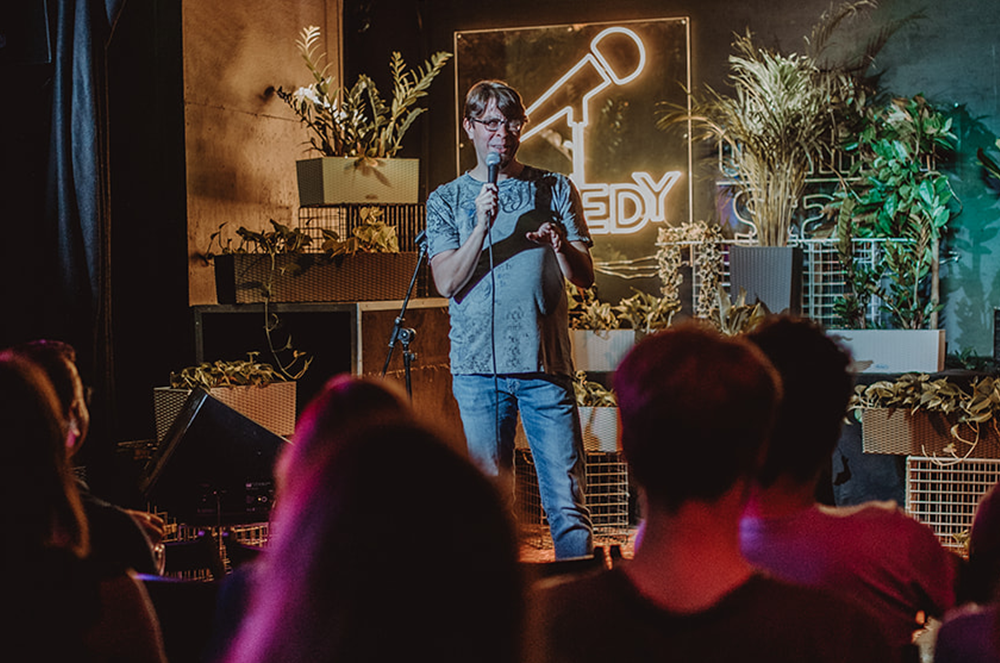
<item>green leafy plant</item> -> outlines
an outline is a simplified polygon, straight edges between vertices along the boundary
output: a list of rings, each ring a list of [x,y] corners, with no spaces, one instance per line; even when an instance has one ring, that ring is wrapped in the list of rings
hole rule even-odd
[[[947,178],[932,167],[937,157],[952,147],[954,139],[950,120],[919,95],[911,98],[894,99],[888,104],[865,109],[865,125],[856,140],[846,145],[844,150],[858,156],[849,178],[835,194],[833,209],[837,210],[837,236],[840,259],[847,273],[850,292],[837,303],[836,310],[845,324],[864,327],[864,309],[873,296],[879,296],[893,328],[924,329],[941,306],[930,286],[932,273],[938,268],[938,249],[951,217],[950,203],[955,195]],[[884,238],[882,257],[875,268],[858,264],[853,253],[853,238]]]
[[[321,29],[313,25],[302,29],[296,45],[313,79],[312,83],[293,92],[278,89],[277,94],[295,113],[309,131],[311,148],[325,156],[357,157],[360,165],[371,165],[373,160],[393,156],[400,150],[403,137],[413,123],[426,109],[415,105],[427,92],[432,82],[452,55],[444,51],[435,53],[417,70],[408,70],[400,52],[392,52],[389,66],[393,82],[392,102],[387,104],[370,77],[361,74],[351,88],[337,86],[325,54],[321,50]]]
[[[577,405],[581,407],[617,407],[617,401],[614,392],[598,382],[589,380],[586,371],[576,371],[573,383]]]
[[[643,291],[633,290],[635,294],[631,297],[622,299],[619,304],[613,307],[620,325],[624,328],[631,329],[645,333],[649,333],[659,329],[665,329],[671,325],[673,317],[681,308],[680,301],[656,296]]]
[[[199,387],[206,389],[237,386],[256,386],[263,387],[275,382],[283,382],[287,379],[270,364],[260,362],[257,358],[259,353],[251,352],[246,360],[204,362],[197,365],[186,367],[170,374],[170,386],[175,388],[192,389]]]
[[[722,174],[736,173],[734,187],[741,195],[762,246],[785,246],[789,238],[794,212],[804,190],[806,176],[817,162],[829,157],[838,133],[838,123],[849,114],[852,101],[861,91],[861,74],[889,35],[881,33],[866,42],[861,55],[832,63],[827,50],[839,28],[876,4],[865,0],[843,4],[823,15],[807,40],[807,52],[786,54],[756,46],[751,33],[736,36],[733,46],[735,53],[729,57],[729,82],[734,92],[729,96],[708,88],[704,98],[693,98],[691,109],[668,109],[657,121],[662,130],[682,122],[693,127],[693,137],[722,145]]]
[[[611,304],[599,300],[596,285],[584,290],[566,282],[569,318],[569,327],[572,329],[602,331],[620,329],[620,323]]]
[[[724,256],[722,250],[723,238],[720,227],[699,221],[661,228],[658,233],[656,258],[663,297],[668,301],[680,303],[680,289],[684,280],[682,269],[686,266],[691,267],[693,275],[700,282],[695,310],[695,317],[711,319],[718,309],[717,290],[722,281],[724,268]]]
[[[300,378],[307,370],[312,360],[307,354],[294,348],[291,335],[287,335],[279,348],[275,342],[275,333],[281,326],[280,319],[270,308],[275,280],[281,274],[294,275],[301,273],[306,267],[295,261],[279,266],[277,257],[282,254],[301,255],[312,242],[312,237],[300,228],[292,228],[271,219],[271,230],[254,231],[242,226],[235,231],[240,242],[234,246],[232,238],[224,236],[226,221],[210,236],[209,250],[203,255],[208,262],[218,254],[267,254],[270,264],[267,278],[261,282],[260,288],[264,302],[264,329],[269,351],[283,377],[293,380]],[[283,362],[278,353],[290,353],[289,361]],[[213,250],[213,245],[218,245],[218,251]]]
[[[981,147],[977,149],[977,158],[991,176],[996,179],[1000,180],[1000,167]],[[996,146],[1000,150],[1000,139],[997,139]]]
[[[351,237],[342,240],[335,231],[323,229],[324,241],[321,247],[329,258],[344,255],[352,255],[357,252],[380,253],[399,253],[399,245],[396,227],[388,225],[382,220],[383,210],[377,207],[364,207],[359,211],[363,222],[353,228]]]
[[[724,335],[732,336],[745,333],[750,331],[770,314],[767,308],[763,303],[758,301],[753,304],[746,304],[746,291],[741,288],[737,299],[734,304],[725,288],[720,285],[717,290],[718,302],[714,317],[709,320]]]
[[[954,460],[965,458],[971,454],[979,440],[982,426],[991,426],[995,434],[1000,435],[996,416],[1000,408],[1000,379],[992,376],[974,378],[966,388],[945,377],[931,380],[929,374],[907,373],[892,381],[880,381],[867,385],[856,385],[850,404],[850,409],[859,420],[862,410],[874,408],[904,409],[914,413],[919,411],[936,412],[953,417],[954,422],[950,429],[950,434],[961,447],[951,442],[943,451]],[[966,439],[961,433],[971,431],[971,439]]]
[[[630,297],[621,299],[617,305],[602,301],[598,297],[596,285],[584,290],[567,283],[567,295],[569,306],[569,325],[571,329],[598,331],[623,330],[628,329],[646,333],[671,326],[673,315],[682,308],[679,300],[659,297],[643,291],[633,290],[634,294]]]

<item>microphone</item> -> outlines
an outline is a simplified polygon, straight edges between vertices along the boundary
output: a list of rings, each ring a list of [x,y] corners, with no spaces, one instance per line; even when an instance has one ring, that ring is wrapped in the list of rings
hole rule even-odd
[[[496,184],[497,180],[500,161],[500,155],[495,151],[490,151],[487,155],[486,160],[486,164],[488,168],[488,182],[491,184]]]

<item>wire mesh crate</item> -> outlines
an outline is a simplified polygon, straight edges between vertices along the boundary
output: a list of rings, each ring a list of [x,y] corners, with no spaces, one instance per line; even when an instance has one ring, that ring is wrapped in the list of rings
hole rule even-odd
[[[630,517],[629,487],[627,466],[620,452],[588,452],[585,460],[587,488],[585,493],[586,503],[593,523],[595,544],[625,544],[631,535]],[[530,449],[516,448],[514,468],[515,482],[515,509],[524,541],[539,548],[552,548],[552,543],[545,514],[541,504],[535,468]]]
[[[833,309],[837,299],[849,291],[847,277],[839,257],[836,240],[828,238],[816,239],[799,239],[790,240],[789,245],[801,247],[803,251],[802,298],[802,314],[828,327],[832,326],[838,321]],[[882,258],[885,239],[854,239],[853,244],[853,253],[856,264],[874,268]],[[728,290],[730,285],[728,252],[732,245],[752,245],[751,240],[727,240],[722,244],[723,262],[722,285]],[[868,304],[865,318],[876,327],[880,319],[881,301],[876,297],[872,297]],[[692,268],[692,311],[696,302],[704,279],[697,269]],[[691,265],[697,265],[698,242],[680,242],[680,247],[691,252],[687,261]],[[733,298],[737,293],[729,293]]]
[[[382,211],[381,221],[396,228],[400,251],[417,251],[417,237],[427,224],[424,204],[387,204],[373,205],[346,204],[342,205],[302,207],[298,210],[298,227],[312,238],[312,242],[307,252],[322,252],[321,246],[324,240],[323,230],[336,232],[339,238],[344,239],[348,238],[356,227],[363,223],[361,210],[368,207],[376,207]]]
[[[384,204],[376,205],[345,204],[339,205],[300,207],[298,213],[298,228],[311,237],[312,241],[306,252],[323,253],[322,246],[325,240],[324,230],[335,232],[340,239],[349,238],[354,229],[363,223],[361,210],[368,207],[378,207],[382,212],[381,221],[395,227],[401,252],[415,252],[419,250],[418,238],[426,226],[426,212],[424,204]],[[434,297],[439,296],[433,286],[429,266],[425,260],[419,271],[412,296],[417,297]]]
[[[965,544],[980,499],[1000,478],[1000,459],[969,459],[945,463],[935,458],[910,455],[907,459],[906,476],[906,510],[913,517],[932,528],[943,546],[964,556],[968,553]]]

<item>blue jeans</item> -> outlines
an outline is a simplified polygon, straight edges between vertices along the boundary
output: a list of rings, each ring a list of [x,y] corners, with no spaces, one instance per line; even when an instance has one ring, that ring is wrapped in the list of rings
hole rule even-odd
[[[452,389],[459,407],[470,458],[488,476],[499,479],[502,472],[510,473],[513,468],[514,440],[518,411],[530,446],[538,478],[540,499],[548,519],[557,559],[588,556],[593,552],[592,524],[585,500],[585,455],[571,378],[542,374],[521,374],[517,375],[452,375]]]

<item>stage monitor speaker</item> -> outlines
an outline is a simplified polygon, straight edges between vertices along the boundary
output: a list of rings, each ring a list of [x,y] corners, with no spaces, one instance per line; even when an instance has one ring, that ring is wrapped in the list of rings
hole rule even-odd
[[[273,471],[274,463],[287,441],[214,398],[205,390],[195,389],[190,396],[140,478],[140,490],[149,504],[182,523],[199,526],[231,525],[267,521],[274,494]]]
[[[51,62],[51,43],[46,0],[5,0],[0,6],[0,65],[29,64],[47,64]]]

